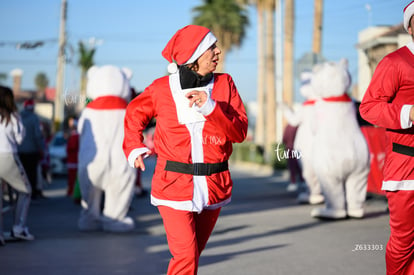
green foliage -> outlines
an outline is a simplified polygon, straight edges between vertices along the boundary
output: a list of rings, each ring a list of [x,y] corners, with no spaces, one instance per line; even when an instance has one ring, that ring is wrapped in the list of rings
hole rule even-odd
[[[283,152],[285,148],[283,144],[279,144],[279,148],[277,144],[275,144],[271,147],[273,148],[270,160],[267,163],[265,159],[263,147],[252,142],[245,142],[238,144],[240,143],[233,144],[233,153],[231,156],[230,160],[237,162],[248,162],[265,165],[269,165],[275,170],[282,170],[287,169],[287,159],[283,156]],[[279,158],[278,156],[277,147],[279,150]]]
[[[80,66],[81,70],[81,92],[83,92],[86,90],[87,74],[88,69],[92,67],[94,64],[94,55],[96,51],[95,47],[90,48],[86,47],[84,43],[81,40],[78,44],[79,48],[78,49],[79,53],[79,57],[78,64]]]
[[[85,45],[81,40],[78,45],[79,47],[79,59],[78,64],[81,68],[82,70],[86,72],[88,69],[94,65],[94,60],[93,60],[96,49],[94,48],[89,49],[89,48],[85,46]]]
[[[245,30],[249,23],[246,7],[234,0],[205,0],[203,5],[194,8],[195,16],[192,23],[204,26],[210,29],[216,36],[221,46],[225,50],[229,50],[234,46],[240,46],[246,34]]]
[[[7,74],[5,73],[0,73],[0,83],[2,83],[7,80]]]
[[[244,143],[239,143],[233,144],[233,153],[231,156],[231,160],[236,161],[246,162],[250,162],[260,164],[265,164],[263,153],[263,148],[260,146],[251,142],[242,142]]]
[[[49,84],[49,80],[46,74],[42,72],[40,72],[36,74],[35,79],[35,84],[38,91],[43,91],[47,88]]]
[[[273,144],[272,147],[272,153],[270,163],[274,170],[282,170],[287,169],[287,159],[284,157],[283,152],[285,151],[285,147],[284,144]]]

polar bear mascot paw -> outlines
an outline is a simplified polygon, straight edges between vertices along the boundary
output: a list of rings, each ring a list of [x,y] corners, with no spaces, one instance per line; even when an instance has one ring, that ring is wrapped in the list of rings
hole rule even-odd
[[[367,179],[369,171],[369,150],[365,139],[358,125],[355,107],[353,102],[347,93],[351,83],[351,79],[348,69],[348,62],[344,59],[339,62],[327,62],[315,65],[311,85],[318,97],[315,106],[315,113],[313,127],[314,131],[312,161],[315,173],[320,183],[325,200],[325,207],[314,209],[311,213],[312,217],[324,219],[340,219],[348,217],[357,218],[362,218],[364,214],[363,206],[366,196]]]
[[[120,220],[116,220],[109,218],[106,217],[102,218],[103,226],[103,230],[109,232],[119,233],[128,232],[132,231],[135,227],[135,225],[134,220],[130,217],[126,217]]]

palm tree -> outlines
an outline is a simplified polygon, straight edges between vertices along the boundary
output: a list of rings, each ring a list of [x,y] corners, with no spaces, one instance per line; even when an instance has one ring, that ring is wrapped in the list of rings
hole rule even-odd
[[[275,0],[250,0],[248,2],[256,6],[258,18],[258,88],[257,92],[258,110],[256,122],[255,140],[259,145],[264,145],[265,158],[268,162],[271,158],[272,146],[276,141],[276,106],[275,71],[275,64],[274,39],[275,35],[274,26],[274,22]]]
[[[7,74],[5,73],[0,73],[0,84],[4,81],[8,80],[7,79]]]
[[[265,75],[264,73],[265,69],[264,64],[265,66],[264,43],[264,0],[256,0],[257,14],[257,21],[258,43],[258,65],[257,96],[257,101],[258,105],[257,112],[255,130],[255,143],[264,147],[265,141],[264,109],[265,103]]]
[[[94,47],[90,48],[86,47],[84,43],[81,40],[78,45],[79,45],[79,58],[78,65],[80,66],[81,70],[81,98],[84,99],[86,98],[86,93],[87,73],[88,69],[94,65],[94,61],[93,60],[96,49]]]
[[[313,38],[313,43],[312,47],[314,55],[319,55],[321,52],[322,31],[323,10],[323,0],[315,0],[314,7],[315,7],[314,14]]]
[[[287,104],[292,105],[293,101],[293,75],[294,53],[293,51],[294,47],[294,6],[295,0],[285,0],[285,21],[284,44],[284,63],[283,61],[284,66],[283,73],[284,71],[283,84],[283,90],[284,100]]]
[[[45,91],[49,83],[49,81],[46,74],[42,72],[38,73],[37,74],[35,77],[35,83],[37,90],[37,91],[41,96],[43,100],[45,97]]]
[[[265,23],[266,27],[265,32],[265,55],[266,63],[265,61],[266,89],[266,125],[265,154],[265,159],[268,161],[272,158],[272,146],[276,141],[276,100],[275,77],[275,41],[274,39],[275,35],[274,20],[275,4],[275,0],[265,0],[264,4],[265,12]]]
[[[234,47],[240,47],[245,36],[245,30],[249,23],[245,6],[234,0],[205,0],[203,5],[198,6],[193,9],[195,13],[193,20],[193,24],[204,26],[210,29],[218,39],[218,45],[221,50],[222,61],[217,68],[217,72],[223,72],[226,55]]]

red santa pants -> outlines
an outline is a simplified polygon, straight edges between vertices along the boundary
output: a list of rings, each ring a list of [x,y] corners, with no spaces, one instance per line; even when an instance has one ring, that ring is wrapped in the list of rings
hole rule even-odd
[[[77,168],[68,168],[68,180],[67,185],[68,183],[67,190],[67,196],[73,196],[74,187],[76,182],[77,174]]]
[[[386,261],[387,275],[394,275],[399,274],[403,275],[414,274],[414,191],[401,191],[387,192],[387,194],[390,216],[390,229],[391,231],[389,240],[386,249]]]
[[[164,206],[158,206],[158,209],[163,219],[164,226],[166,231],[167,239],[172,258],[170,261],[167,275],[180,274],[197,274],[199,256],[203,250],[212,232],[218,218],[221,208],[213,210],[204,210],[200,213],[186,211],[176,210],[172,208]]]

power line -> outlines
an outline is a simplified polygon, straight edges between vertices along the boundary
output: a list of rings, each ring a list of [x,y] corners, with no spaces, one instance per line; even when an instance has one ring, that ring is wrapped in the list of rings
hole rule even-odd
[[[31,60],[23,59],[25,60],[9,59],[10,60],[5,59],[1,59],[0,62],[0,64],[15,64],[34,65],[51,65],[55,66],[56,65],[56,61],[54,60]]]
[[[44,46],[46,44],[53,43],[57,43],[58,40],[56,39],[40,39],[36,40],[32,40],[14,41],[0,41],[0,47],[4,47],[9,46],[13,47],[17,49],[33,49]]]

